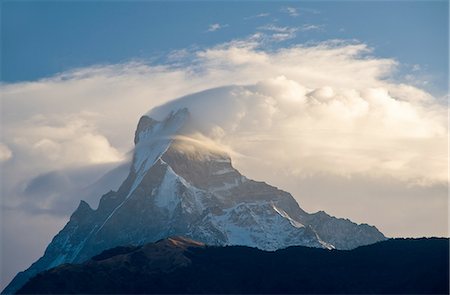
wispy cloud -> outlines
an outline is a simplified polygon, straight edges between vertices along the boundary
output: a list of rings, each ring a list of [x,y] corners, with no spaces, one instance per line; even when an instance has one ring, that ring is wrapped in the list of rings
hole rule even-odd
[[[319,14],[320,12],[320,11],[315,9],[309,8],[301,8],[289,6],[285,6],[280,9],[281,12],[286,13],[291,16],[294,17],[296,17],[302,14]]]
[[[269,25],[262,26],[258,28],[258,29],[266,31],[271,32],[270,38],[272,41],[279,42],[286,40],[295,38],[298,28],[285,26],[278,26],[273,24],[269,24]]]
[[[282,6],[281,11],[288,14],[293,17],[295,17],[299,16],[299,12],[297,8],[288,6],[289,7],[283,7]]]
[[[270,16],[270,13],[261,13],[259,14],[258,14],[250,16],[244,18],[245,20],[258,18],[262,18]]]
[[[304,24],[298,28],[298,30],[303,32],[310,31],[324,31],[324,25],[305,24]]]
[[[267,41],[279,42],[295,38],[297,32],[320,31],[324,31],[324,25],[305,24],[299,27],[281,26],[273,24],[268,24],[257,28],[268,33],[261,33],[262,37]]]
[[[224,28],[229,27],[229,25],[227,24],[213,23],[215,24],[210,24],[207,30],[207,32],[214,32]]]
[[[4,142],[14,156],[3,164],[29,157],[25,164],[28,170],[36,171],[42,168],[31,168],[30,163],[47,169],[60,169],[73,166],[116,162],[122,159],[121,153],[129,149],[130,133],[143,109],[149,108],[175,97],[214,87],[235,84],[247,84],[283,76],[288,78],[275,80],[285,88],[295,82],[309,89],[308,93],[319,88],[313,95],[319,104],[328,104],[339,109],[343,103],[362,102],[336,112],[364,114],[367,104],[374,104],[374,117],[377,113],[376,109],[381,100],[386,102],[386,114],[397,113],[387,107],[401,108],[405,117],[397,118],[385,122],[390,132],[397,131],[396,135],[408,135],[413,129],[394,125],[409,118],[404,126],[410,126],[415,122],[422,122],[417,128],[418,136],[434,140],[432,135],[441,131],[441,125],[436,116],[423,115],[429,122],[417,115],[428,110],[412,100],[430,99],[428,95],[416,87],[386,82],[385,78],[396,64],[394,60],[363,56],[371,51],[366,45],[332,41],[314,46],[300,46],[273,51],[265,51],[258,46],[259,40],[265,41],[264,37],[255,34],[251,38],[193,52],[182,50],[173,53],[171,57],[179,59],[195,57],[188,67],[173,67],[169,65],[151,66],[137,63],[81,69],[49,79],[28,83],[2,85],[2,102],[5,110],[20,110],[20,116],[15,112],[3,112]],[[440,178],[439,169],[432,166],[438,162],[430,161],[430,172],[425,169],[399,168],[402,172],[426,178]],[[274,34],[273,38],[279,40],[289,37],[299,29],[285,26],[268,25],[264,29]],[[386,164],[377,154],[364,155],[382,167]],[[412,154],[417,154],[413,146],[408,146]],[[351,90],[341,95],[339,91],[346,88]],[[370,121],[378,128],[384,128],[378,123]],[[354,150],[353,154],[360,154],[363,150]],[[124,118],[120,121],[112,119],[118,117]],[[339,169],[346,170],[342,163]],[[128,102],[133,96],[133,104]],[[40,115],[36,116],[36,107]]]
[[[301,13],[319,14],[320,14],[320,11],[316,9],[308,8],[297,8],[297,10]]]
[[[296,31],[297,29],[297,28],[285,26],[278,26],[273,24],[270,24],[259,27],[258,29],[267,30],[265,31],[283,32],[289,32]]]
[[[175,61],[179,61],[184,59],[188,57],[190,53],[190,52],[188,49],[184,48],[185,49],[180,49],[171,51],[167,56],[168,61],[170,62]]]
[[[416,64],[412,65],[412,70],[413,72],[420,71],[421,70],[421,66],[419,64]]]
[[[295,34],[293,33],[275,33],[271,35],[271,39],[276,42],[279,42],[295,38]]]
[[[10,159],[12,156],[12,152],[8,146],[0,142],[0,162],[6,161]]]

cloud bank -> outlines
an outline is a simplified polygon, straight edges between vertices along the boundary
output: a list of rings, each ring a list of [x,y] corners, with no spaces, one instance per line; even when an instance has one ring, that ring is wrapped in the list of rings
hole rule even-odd
[[[391,177],[415,184],[432,184],[446,181],[446,141],[445,114],[438,108],[396,99],[390,95],[387,89],[379,88],[372,88],[359,91],[355,89],[335,89],[328,86],[311,90],[298,83],[282,76],[249,86],[223,87],[188,96],[155,109],[148,115],[161,119],[172,110],[187,107],[192,113],[199,130],[204,134],[217,140],[243,156],[237,160],[250,167],[251,158],[265,162],[268,169],[284,169],[294,176],[302,177],[312,174],[326,173],[348,177],[359,174]]]
[[[134,131],[139,117],[152,108],[166,104],[150,112],[157,117],[163,116],[170,108],[187,105],[195,116],[200,132],[233,152],[235,165],[247,176],[274,184],[293,193],[303,208],[310,211],[321,209],[333,214],[377,225],[386,235],[395,236],[447,235],[447,108],[441,100],[418,88],[392,79],[398,62],[392,59],[375,57],[366,44],[338,40],[267,50],[262,49],[271,36],[259,32],[245,40],[237,40],[209,48],[179,51],[170,55],[167,63],[155,65],[138,62],[82,68],[37,81],[1,85],[2,99],[2,143],[0,147],[0,162],[2,173],[2,240],[11,242],[3,249],[2,257],[11,257],[2,267],[9,277],[42,254],[42,250],[66,219],[55,213],[69,214],[84,196],[77,188],[87,189],[98,198],[88,197],[94,205],[100,196],[99,187],[106,193],[122,177],[124,168],[105,179],[99,178],[105,172],[126,162],[132,147]],[[14,264],[14,248],[21,243],[30,243],[29,260],[21,265]],[[39,238],[22,236],[18,242],[15,233],[27,230],[28,220],[34,220]],[[56,227],[47,227],[53,217]]]

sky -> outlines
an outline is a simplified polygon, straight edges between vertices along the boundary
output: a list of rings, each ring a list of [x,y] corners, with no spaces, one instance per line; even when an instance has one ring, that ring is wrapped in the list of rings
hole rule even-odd
[[[95,207],[102,194],[117,187],[127,174],[134,131],[140,116],[146,113],[159,118],[175,107],[187,106],[198,119],[199,133],[192,136],[213,141],[231,152],[234,165],[247,177],[268,182],[292,193],[302,208],[309,212],[324,210],[333,215],[377,226],[386,236],[448,236],[448,147],[448,1],[331,1],[308,2],[136,1],[2,1],[1,6],[1,117],[0,165],[1,179],[1,290],[19,272],[40,257],[52,237],[62,228],[82,198]]]

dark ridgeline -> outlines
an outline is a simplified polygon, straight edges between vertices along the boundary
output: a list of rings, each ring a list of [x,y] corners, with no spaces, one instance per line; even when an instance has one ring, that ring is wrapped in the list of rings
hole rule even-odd
[[[182,238],[172,238],[138,247],[120,247],[108,250],[82,264],[65,264],[41,273],[29,281],[18,293],[24,294],[45,293],[222,293],[336,293],[446,294],[449,292],[449,239],[440,238],[420,239],[393,239],[350,250],[330,250],[297,246],[271,252],[240,246],[213,247]]]

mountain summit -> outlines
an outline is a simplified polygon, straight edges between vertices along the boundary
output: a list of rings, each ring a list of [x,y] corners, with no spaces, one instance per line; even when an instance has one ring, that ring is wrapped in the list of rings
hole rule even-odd
[[[55,236],[42,257],[23,272],[19,273],[3,292],[12,294],[39,272],[66,263],[79,263],[85,261],[107,249],[123,245],[140,245],[173,236],[182,236],[211,245],[243,245],[271,251],[295,245],[323,248],[349,249],[386,239],[375,227],[364,224],[358,225],[346,219],[335,218],[321,211],[312,215],[302,210],[290,194],[265,183],[248,179],[233,167],[230,156],[223,152],[184,138],[189,130],[190,114],[187,108],[172,112],[160,122],[144,115],[140,120],[135,135],[135,148],[131,167],[128,176],[117,191],[111,191],[102,196],[98,207],[95,211],[83,200],[64,228]]]

